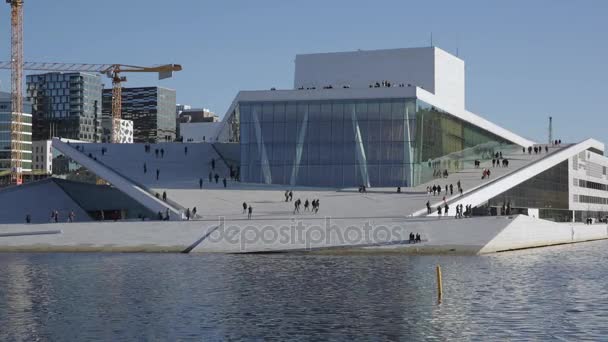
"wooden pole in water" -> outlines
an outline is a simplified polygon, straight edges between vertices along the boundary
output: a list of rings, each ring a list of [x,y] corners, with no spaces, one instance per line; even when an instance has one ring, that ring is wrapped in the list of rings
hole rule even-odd
[[[440,265],[437,265],[436,267],[437,287],[438,303],[441,303],[442,301],[442,296],[443,292],[442,285],[442,274]]]

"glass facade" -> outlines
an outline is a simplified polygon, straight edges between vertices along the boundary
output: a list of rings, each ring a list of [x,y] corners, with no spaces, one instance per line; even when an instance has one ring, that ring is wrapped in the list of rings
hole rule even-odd
[[[432,179],[435,168],[453,169],[462,167],[484,153],[491,153],[500,146],[503,151],[507,141],[467,123],[416,99],[399,99],[274,102],[240,102],[236,112],[239,119],[241,152],[241,180],[252,182],[330,187],[375,186],[408,186],[420,184]]]
[[[510,203],[512,208],[526,208],[557,209],[568,210],[569,206],[569,189],[568,166],[568,161],[565,161],[527,180],[513,188],[493,198],[489,201],[489,205],[493,207],[501,207]]]
[[[35,141],[48,139],[53,136],[92,142],[101,142],[101,102],[102,82],[99,74],[77,73],[50,73],[26,76],[28,100],[32,102],[32,110]]]
[[[132,88],[122,88],[122,111],[121,115],[122,119],[133,121],[133,128],[134,142],[143,143],[151,143],[169,141],[174,141],[176,136],[176,91],[169,89],[158,87],[136,87]],[[103,89],[103,114],[104,140],[109,142],[111,137],[112,111],[112,89]]]
[[[11,112],[11,97],[10,93],[0,92],[0,170],[11,170],[11,158],[12,152],[11,139],[11,130],[12,122],[15,122],[16,118]],[[27,112],[31,112],[31,106],[29,102],[25,102],[23,107],[24,113],[21,117],[21,132],[20,136],[21,164],[23,171],[31,171],[32,167],[32,116]]]

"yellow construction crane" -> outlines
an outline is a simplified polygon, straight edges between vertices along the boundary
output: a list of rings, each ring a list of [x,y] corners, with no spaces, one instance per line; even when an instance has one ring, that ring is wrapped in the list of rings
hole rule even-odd
[[[12,96],[11,101],[11,164],[11,183],[19,185],[22,184],[22,145],[21,141],[22,135],[22,121],[23,99],[22,91],[23,69],[23,0],[6,0],[6,3],[10,4],[11,8],[11,60],[10,64],[11,74],[11,90]]]
[[[71,63],[23,62],[23,70],[38,71],[67,72],[88,72],[106,74],[112,81],[112,115],[113,119],[112,126],[112,142],[118,142],[119,131],[120,127],[118,120],[121,119],[122,107],[122,83],[127,81],[126,77],[120,75],[123,73],[158,73],[160,80],[172,77],[173,72],[182,70],[181,65],[171,64],[147,67],[130,65],[116,64],[93,64]],[[0,62],[0,69],[6,69],[10,68],[11,62]]]
[[[159,79],[171,78],[173,71],[182,71],[182,66],[175,64],[171,64],[149,67],[118,64],[81,64],[59,63],[24,63],[23,58],[23,0],[5,0],[11,7],[11,62],[0,62],[0,69],[11,69],[12,114],[11,127],[11,184],[22,185],[22,124],[23,98],[23,70],[71,72],[95,72],[105,74],[112,79],[113,90],[112,107],[112,142],[117,142],[120,128],[118,121],[121,117],[122,109],[121,103],[122,97],[122,82],[126,82],[126,77],[121,76],[121,73],[129,72],[136,73],[146,73],[155,72],[159,74]]]

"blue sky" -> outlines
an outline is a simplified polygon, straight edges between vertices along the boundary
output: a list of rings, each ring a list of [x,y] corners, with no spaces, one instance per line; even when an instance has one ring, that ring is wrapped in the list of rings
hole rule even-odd
[[[25,53],[27,61],[53,61],[150,65],[164,63],[181,63],[185,69],[170,80],[157,81],[154,75],[130,77],[127,86],[158,85],[176,89],[178,102],[211,109],[222,116],[239,90],[292,88],[294,56],[299,53],[385,48],[428,46],[431,31],[435,45],[455,54],[457,49],[467,65],[467,108],[524,136],[540,141],[547,140],[547,116],[553,115],[555,135],[566,141],[577,141],[591,136],[608,142],[608,103],[608,1],[602,0],[418,1],[273,0],[269,1],[145,0],[57,0],[53,1],[25,0]],[[2,2],[0,9],[2,60],[8,60],[10,52],[9,6]],[[0,71],[1,90],[9,89],[10,74]]]

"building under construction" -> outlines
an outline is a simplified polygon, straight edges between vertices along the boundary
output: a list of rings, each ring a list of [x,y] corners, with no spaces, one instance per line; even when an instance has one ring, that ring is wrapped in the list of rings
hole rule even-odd
[[[11,166],[11,156],[16,155],[13,146],[17,146],[13,141],[11,133],[11,123],[15,120],[11,110],[12,106],[12,98],[10,93],[0,92],[0,178],[4,179],[10,174]],[[21,146],[21,163],[22,171],[27,172],[31,172],[32,158],[32,123],[31,104],[27,101],[23,103],[23,113],[21,115],[21,129],[19,142],[18,146]],[[5,182],[9,182],[6,178]]]

